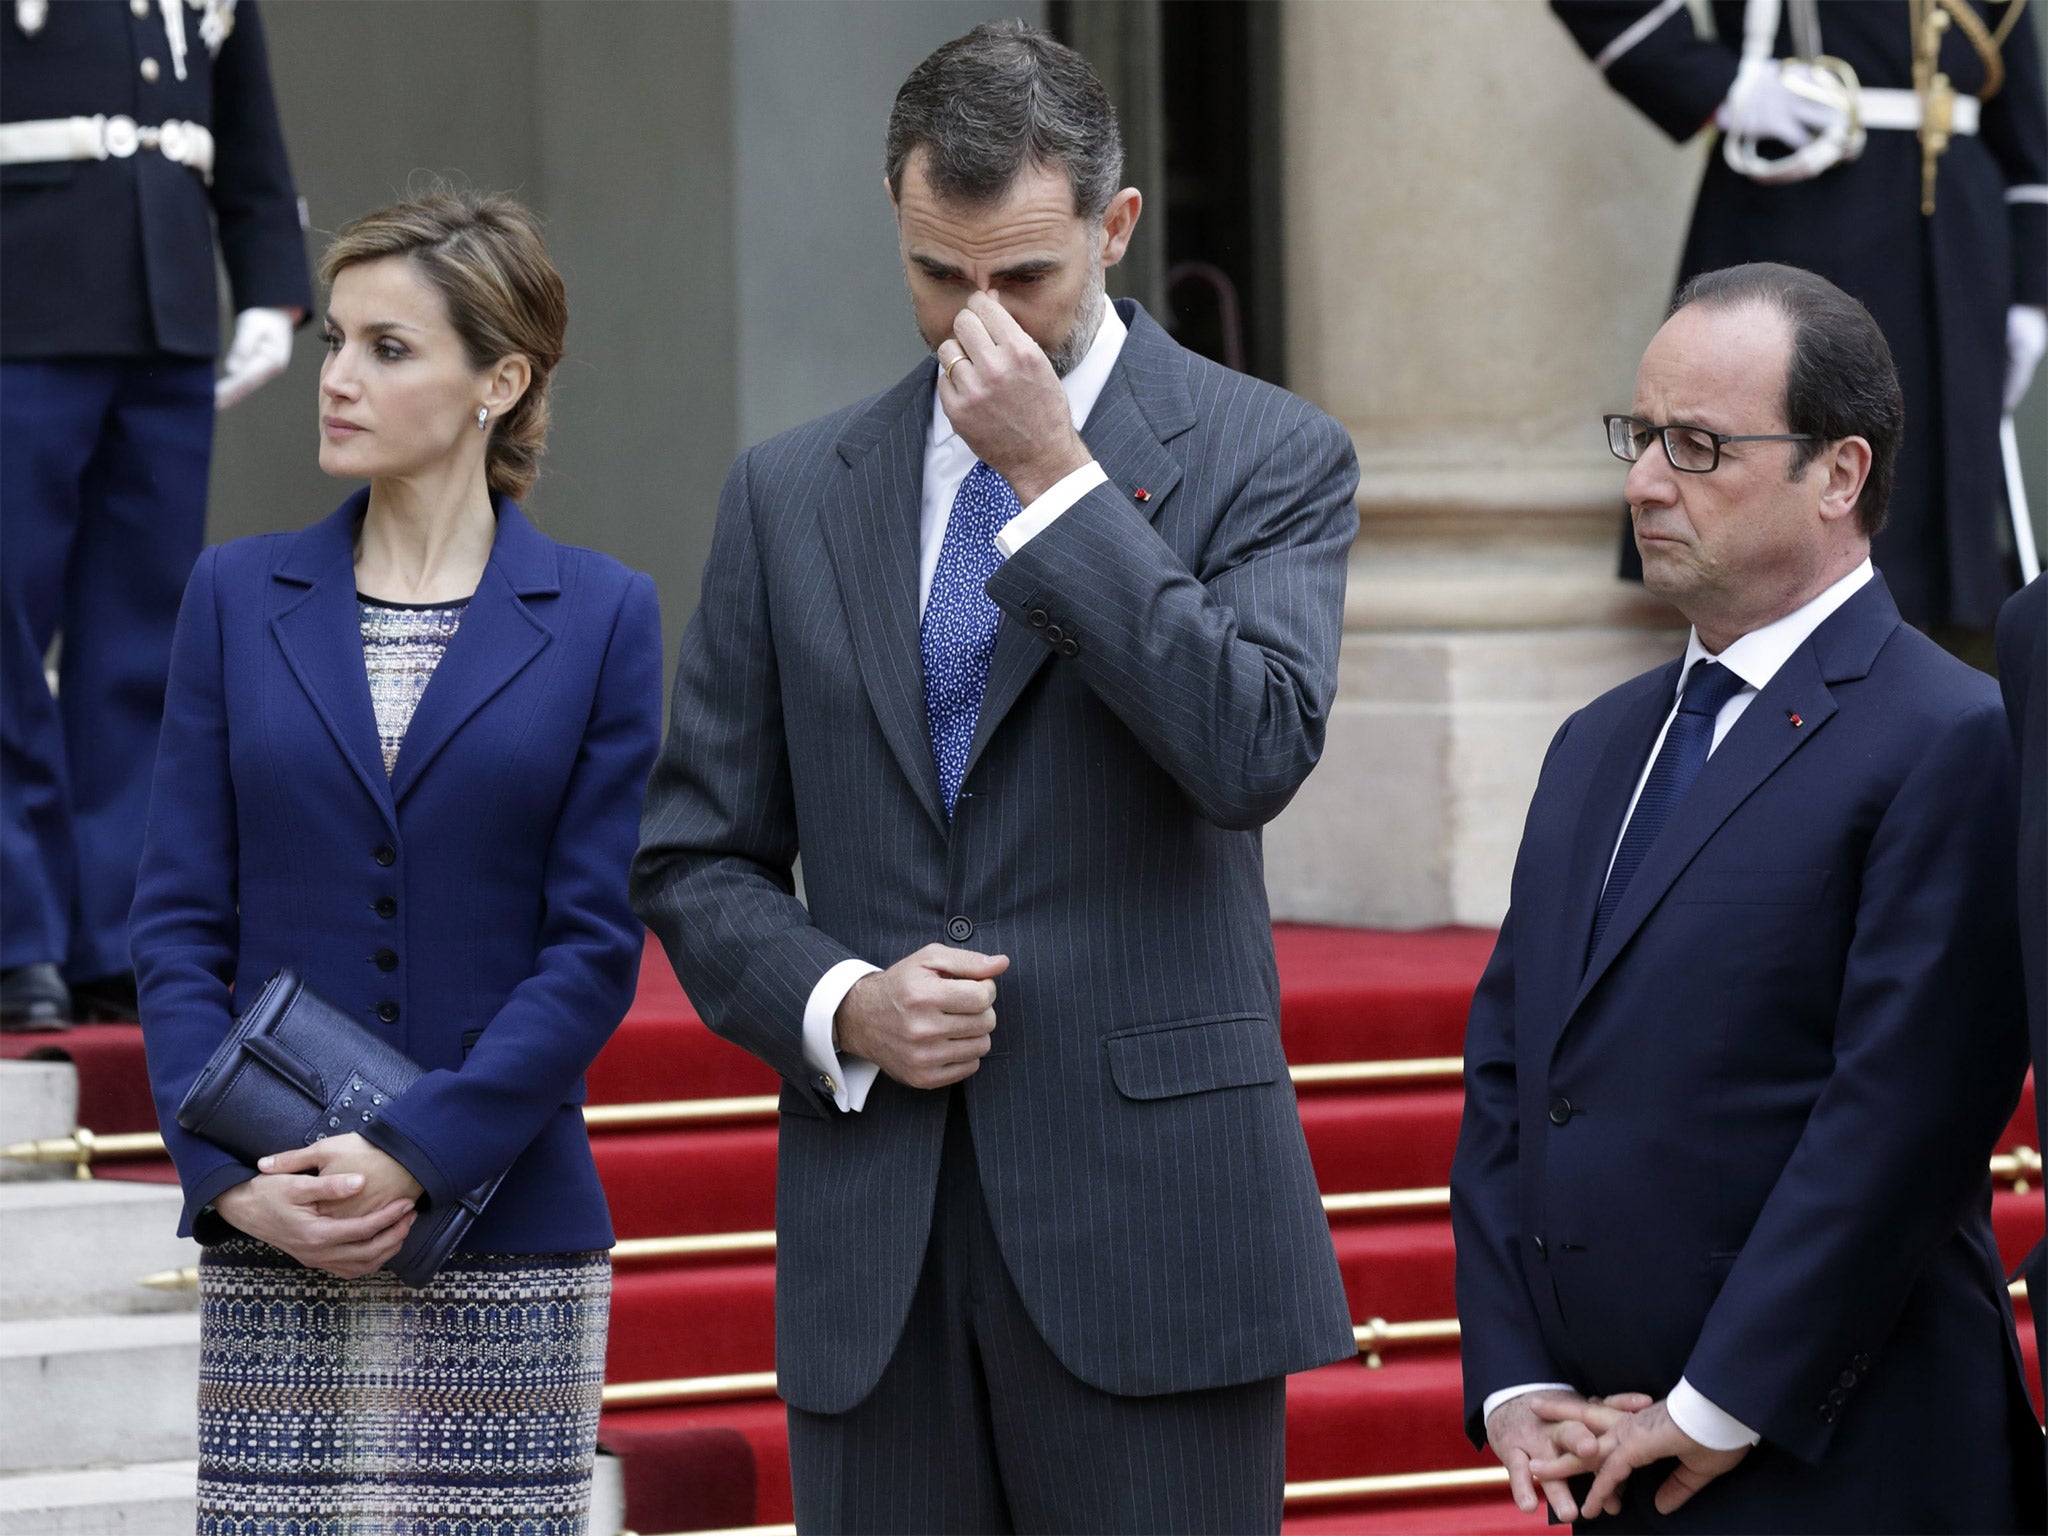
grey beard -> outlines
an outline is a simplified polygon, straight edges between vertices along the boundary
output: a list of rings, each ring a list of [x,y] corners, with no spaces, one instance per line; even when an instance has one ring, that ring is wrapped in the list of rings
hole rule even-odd
[[[1103,269],[1097,266],[1077,309],[1065,341],[1048,357],[1057,377],[1064,379],[1078,366],[1088,353],[1099,329],[1106,297],[1106,287]]]

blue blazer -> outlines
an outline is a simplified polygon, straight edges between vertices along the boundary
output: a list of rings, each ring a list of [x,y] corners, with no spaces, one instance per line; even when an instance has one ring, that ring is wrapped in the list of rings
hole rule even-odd
[[[1611,691],[1566,721],[1545,761],[1516,864],[1510,914],[1475,999],[1466,1038],[1467,1104],[1451,1181],[1469,1432],[1479,1440],[1484,1397],[1520,1382],[1567,1381],[1590,1393],[1668,1392],[1681,1377],[1764,1437],[1760,1449],[1667,1520],[1647,1506],[1662,1476],[1632,1478],[1624,1514],[1599,1530],[2006,1530],[2042,1493],[2042,1443],[2022,1381],[2013,1318],[1990,1224],[1987,1159],[2017,1099],[2027,1057],[2014,917],[2013,757],[1995,684],[1904,625],[1880,577],[1831,615],[1750,704],[1682,800],[1589,956],[1593,912],[1635,783],[1676,693],[1676,662]]]
[[[151,809],[130,927],[156,1109],[186,1194],[181,1233],[218,1194],[254,1173],[225,1150],[180,1130],[174,1112],[230,1024],[235,992],[293,964],[316,992],[383,1034],[429,1071],[370,1134],[441,1202],[509,1168],[503,1184],[463,1245],[472,1251],[559,1252],[608,1248],[613,1235],[580,1114],[583,1073],[631,1004],[645,934],[628,905],[627,876],[660,723],[661,646],[654,584],[606,556],[553,543],[503,497],[490,562],[412,721],[391,778],[383,768],[360,639],[352,550],[367,491],[306,531],[238,540],[206,550],[193,572],[178,623]],[[215,1217],[198,1228],[202,1241],[225,1234]]]

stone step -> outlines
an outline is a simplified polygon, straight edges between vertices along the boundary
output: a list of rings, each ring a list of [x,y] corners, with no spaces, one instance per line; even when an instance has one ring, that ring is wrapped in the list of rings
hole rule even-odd
[[[193,1528],[197,1463],[188,1460],[0,1476],[0,1536],[188,1536]],[[622,1465],[616,1457],[600,1454],[594,1474],[589,1529],[604,1536],[621,1531],[624,1520]]]
[[[196,1311],[183,1314],[52,1318],[0,1322],[0,1403],[7,1404],[7,1431],[0,1435],[0,1473],[178,1459],[195,1455],[199,1320]]]
[[[0,1318],[10,1320],[91,1314],[190,1311],[197,1305],[194,1292],[159,1292],[138,1284],[142,1276],[198,1263],[199,1245],[174,1235],[182,1198],[176,1186],[125,1181],[0,1182],[0,1297]]]
[[[21,1141],[63,1137],[76,1128],[77,1071],[69,1062],[0,1060],[0,1147]],[[74,1176],[71,1166],[29,1163],[0,1159],[0,1181],[69,1179]]]
[[[57,1472],[36,1472],[0,1477],[0,1536],[190,1536],[194,1523],[195,1461],[156,1462]]]

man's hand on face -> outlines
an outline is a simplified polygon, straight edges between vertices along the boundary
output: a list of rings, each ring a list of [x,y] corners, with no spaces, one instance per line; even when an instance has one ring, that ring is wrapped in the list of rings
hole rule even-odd
[[[887,1075],[908,1086],[925,1090],[942,1087],[971,1076],[989,1051],[994,1023],[995,978],[1008,969],[1008,958],[932,944],[912,954],[885,971],[865,976],[850,989],[835,1015],[835,1048],[876,1063]]]
[[[1579,1508],[1565,1480],[1600,1466],[1600,1435],[1613,1429],[1652,1400],[1645,1394],[1628,1394],[1605,1398],[1587,1398],[1568,1391],[1540,1390],[1519,1395],[1497,1406],[1485,1422],[1490,1447],[1509,1473],[1511,1493],[1518,1507],[1530,1514],[1539,1510],[1538,1488],[1559,1520],[1568,1524],[1579,1518]],[[1606,1494],[1604,1504],[1586,1503],[1586,1514],[1620,1512],[1619,1483]]]
[[[954,429],[977,455],[1008,482],[1022,504],[1029,505],[1062,478],[1087,464],[1092,456],[1074,428],[1067,398],[1046,354],[991,294],[977,291],[955,319],[953,333],[935,351],[940,367],[939,398]]]
[[[1620,1489],[1632,1471],[1665,1458],[1676,1458],[1679,1463],[1655,1494],[1655,1507],[1660,1514],[1671,1514],[1718,1477],[1735,1468],[1749,1453],[1750,1447],[1715,1451],[1692,1439],[1671,1419],[1666,1400],[1657,1400],[1600,1430],[1596,1456],[1599,1470],[1585,1502],[1587,1515],[1618,1512]],[[1540,1479],[1571,1476],[1586,1469],[1585,1456],[1574,1446],[1568,1470],[1562,1457],[1531,1464],[1531,1474]],[[1547,1418],[1555,1409],[1539,1402],[1533,1406],[1538,1418]]]

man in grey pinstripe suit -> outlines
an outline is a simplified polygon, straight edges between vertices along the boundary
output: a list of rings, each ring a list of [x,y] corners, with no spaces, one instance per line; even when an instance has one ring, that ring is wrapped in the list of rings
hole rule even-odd
[[[917,322],[936,355],[887,392],[745,452],[728,478],[700,605],[681,647],[670,736],[649,788],[635,896],[708,1024],[782,1073],[776,1365],[789,1416],[797,1521],[804,1530],[1277,1531],[1287,1374],[1351,1354],[1350,1320],[1283,1058],[1259,828],[1286,804],[1318,759],[1334,683],[1358,468],[1345,432],[1299,399],[1186,353],[1137,307],[1102,298],[1139,213],[1107,95],[1081,58],[1021,23],[1002,23],[943,46],[905,82],[888,126],[888,175]],[[793,894],[801,850],[808,906]]]

